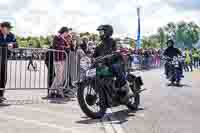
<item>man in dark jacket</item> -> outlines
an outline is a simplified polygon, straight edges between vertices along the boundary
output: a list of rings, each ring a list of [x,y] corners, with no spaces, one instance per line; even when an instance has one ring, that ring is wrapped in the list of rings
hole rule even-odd
[[[116,77],[117,79],[117,83],[118,83],[116,87],[120,90],[117,91],[120,92],[121,96],[121,102],[125,104],[129,104],[129,100],[130,96],[129,94],[130,88],[127,82],[126,83],[126,78],[124,70],[121,65],[122,60],[121,56],[114,56],[112,59],[108,60],[106,60],[106,64],[110,67],[113,73]],[[101,44],[100,45],[96,47],[93,57],[96,57],[94,58],[101,56],[109,55],[116,52],[117,48],[116,43],[116,41],[112,39],[113,29],[111,25],[100,25],[97,30],[99,31],[100,36],[101,40]],[[121,63],[118,63],[119,62]]]
[[[16,43],[16,39],[14,35],[14,34],[11,33],[10,30],[12,27],[10,23],[8,22],[5,22],[1,23],[0,42],[0,59],[1,57],[0,64],[0,89],[1,87],[0,94],[0,101],[1,101],[5,100],[4,95],[4,91],[3,89],[5,88],[7,79],[7,63],[8,51],[8,47],[13,47]]]
[[[182,56],[182,55],[181,51],[177,48],[174,47],[174,41],[172,40],[168,40],[167,42],[168,48],[165,50],[163,55],[171,58],[175,57]],[[169,66],[167,62],[165,65],[165,74],[168,76],[166,77],[170,76],[168,74],[169,70]],[[181,72],[182,70],[182,66],[180,66]]]

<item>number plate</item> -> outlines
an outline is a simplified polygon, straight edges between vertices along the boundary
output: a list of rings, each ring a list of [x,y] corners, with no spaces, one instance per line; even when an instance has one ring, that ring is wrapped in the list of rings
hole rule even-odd
[[[86,72],[86,77],[95,77],[96,75],[96,68],[92,69],[91,69],[87,71]]]

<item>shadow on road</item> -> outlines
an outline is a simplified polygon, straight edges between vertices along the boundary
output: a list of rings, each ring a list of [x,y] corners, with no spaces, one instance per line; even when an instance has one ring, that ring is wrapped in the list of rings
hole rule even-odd
[[[46,100],[36,99],[17,99],[15,100],[7,100],[0,104],[0,107],[6,106],[19,105],[28,105],[43,104],[65,104],[71,101],[74,101],[70,99],[50,99]]]
[[[184,87],[193,87],[191,85],[183,84],[178,85],[180,86],[175,85],[171,85],[169,82],[167,85],[166,83],[166,86],[171,87],[181,88]]]
[[[83,120],[77,121],[76,122],[76,123],[81,124],[93,124],[103,122],[111,122],[116,124],[120,124],[124,123],[128,121],[128,118],[136,116],[133,114],[137,112],[137,111],[144,110],[143,108],[139,108],[138,110],[132,111],[125,109],[127,110],[122,110],[108,114],[107,114],[101,119],[90,119],[87,117],[82,117]]]
[[[86,125],[91,124],[100,123],[101,121],[101,119],[90,119],[86,117],[82,120],[78,121],[75,122],[78,124],[88,124]]]
[[[0,103],[0,108],[2,107],[6,107],[11,105],[10,104],[2,103]]]

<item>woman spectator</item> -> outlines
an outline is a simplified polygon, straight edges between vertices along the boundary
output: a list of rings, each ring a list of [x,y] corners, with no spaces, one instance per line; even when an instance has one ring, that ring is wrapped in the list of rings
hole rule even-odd
[[[69,29],[66,27],[62,27],[59,31],[59,35],[55,36],[53,42],[53,47],[55,50],[59,50],[60,51],[55,51],[54,64],[55,71],[55,75],[56,75],[52,84],[51,89],[55,89],[58,90],[58,94],[63,98],[64,98],[63,87],[64,87],[63,85],[65,80],[66,74],[65,70],[66,58],[66,53],[65,55],[64,51],[69,49],[70,47],[68,40],[65,39],[69,36]]]

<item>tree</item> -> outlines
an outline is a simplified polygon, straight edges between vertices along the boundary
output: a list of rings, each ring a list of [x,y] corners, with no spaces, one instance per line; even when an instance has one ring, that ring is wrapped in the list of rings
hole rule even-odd
[[[177,25],[177,29],[176,40],[179,45],[179,47],[184,48],[192,48],[194,45],[195,44],[199,41],[199,27],[195,24],[192,22],[188,23],[184,22],[179,22]]]
[[[166,41],[166,36],[163,28],[159,28],[158,31],[158,39],[160,44],[160,48],[163,49]]]
[[[90,36],[90,33],[88,32],[83,32],[85,33],[80,33],[80,37],[86,36]]]
[[[36,45],[34,46],[37,48],[41,48],[41,44],[39,40],[37,38],[35,41]]]
[[[175,39],[176,37],[176,24],[172,22],[168,23],[164,28],[165,33],[166,31],[166,35],[168,38]]]

